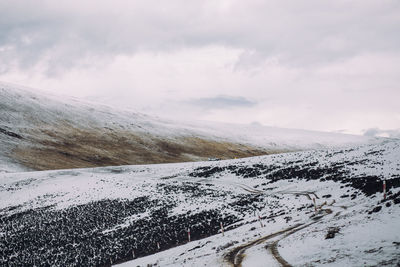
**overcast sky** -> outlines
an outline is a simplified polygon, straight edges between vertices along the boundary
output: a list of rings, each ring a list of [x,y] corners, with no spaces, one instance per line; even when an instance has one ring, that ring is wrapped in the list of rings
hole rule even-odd
[[[271,126],[375,135],[397,135],[400,128],[400,0],[302,1],[213,0],[123,1],[0,0],[0,81],[13,83],[41,89],[56,94],[70,95],[165,117],[244,123],[256,122]]]

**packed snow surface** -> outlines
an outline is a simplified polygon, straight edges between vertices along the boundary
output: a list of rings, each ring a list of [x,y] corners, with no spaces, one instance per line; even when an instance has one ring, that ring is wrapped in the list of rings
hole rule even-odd
[[[236,265],[249,266],[278,266],[283,262],[295,266],[397,266],[400,262],[400,141],[387,139],[378,144],[362,145],[344,149],[316,150],[256,157],[234,160],[173,164],[145,165],[0,174],[0,265],[102,266],[112,264],[127,266],[224,266]],[[386,199],[382,192],[384,179],[386,183]]]

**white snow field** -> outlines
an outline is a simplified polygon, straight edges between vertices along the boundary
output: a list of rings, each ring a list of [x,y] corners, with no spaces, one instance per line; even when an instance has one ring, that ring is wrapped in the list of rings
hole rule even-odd
[[[82,101],[68,97],[54,96],[18,86],[0,83],[0,172],[14,172],[32,170],[44,170],[106,166],[197,161],[203,161],[209,158],[229,159],[311,149],[334,148],[379,142],[379,139],[360,136],[299,130],[282,129],[257,125],[239,125],[204,122],[184,122],[167,120],[149,116],[136,112],[116,109],[103,105]]]
[[[124,266],[400,266],[400,140],[384,139],[380,143],[359,145],[342,149],[325,149],[219,161],[109,167],[0,174],[0,266],[106,266],[117,264]],[[384,179],[386,183],[386,200],[382,192]],[[190,243],[187,237],[190,228]],[[225,229],[221,233],[221,223]]]

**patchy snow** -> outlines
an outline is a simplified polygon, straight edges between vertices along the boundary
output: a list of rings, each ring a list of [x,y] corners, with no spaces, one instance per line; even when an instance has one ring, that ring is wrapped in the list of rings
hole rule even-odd
[[[220,142],[229,142],[273,152],[306,150],[311,149],[334,148],[371,143],[379,143],[381,139],[368,137],[333,133],[316,132],[303,130],[285,129],[255,125],[241,125],[205,122],[187,122],[166,120],[127,110],[121,110],[94,103],[81,101],[70,97],[55,96],[43,93],[33,92],[23,87],[0,83],[0,144],[2,148],[0,152],[0,172],[6,172],[25,171],[30,169],[23,167],[24,160],[12,160],[16,147],[24,154],[23,146],[28,148],[52,144],[55,142],[53,134],[74,129],[85,130],[84,134],[92,132],[99,134],[91,138],[97,138],[107,136],[112,140],[116,138],[113,134],[125,138],[126,133],[131,133],[142,138],[144,143],[149,142],[153,139],[162,140],[173,140],[177,145],[186,138],[200,138]],[[199,160],[199,156],[185,152],[181,155],[192,160]],[[61,141],[74,143],[74,140],[66,139]]]
[[[328,221],[318,224],[314,227],[292,235],[283,240],[280,245],[282,246],[280,250],[282,256],[290,262],[300,265],[310,264],[313,265],[336,266],[394,266],[398,261],[400,253],[398,243],[400,239],[400,231],[397,229],[400,224],[400,216],[398,207],[388,207],[377,215],[369,215],[364,213],[360,213],[361,207],[353,207]],[[338,227],[341,231],[332,239],[325,239],[324,235],[327,230],[327,226],[332,227]]]
[[[341,149],[318,150],[222,161],[127,166],[0,174],[0,234],[5,237],[0,242],[0,265],[40,265],[47,261],[51,265],[99,265],[120,263],[124,266],[155,264],[159,266],[214,266],[229,265],[230,260],[242,261],[243,266],[260,266],[267,263],[277,263],[276,252],[284,260],[295,266],[311,265],[394,266],[400,262],[400,233],[397,226],[400,222],[400,140],[385,140],[380,143]],[[385,178],[387,185],[387,199],[383,201],[382,182]],[[334,238],[324,239],[330,229],[337,229]],[[188,242],[187,229],[191,230],[191,242]],[[224,235],[221,231],[220,222],[224,227]],[[318,207],[315,211],[313,197]]]

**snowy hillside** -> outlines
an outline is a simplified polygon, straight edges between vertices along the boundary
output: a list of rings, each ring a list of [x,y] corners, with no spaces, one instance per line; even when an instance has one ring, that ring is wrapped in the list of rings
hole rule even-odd
[[[124,266],[215,266],[331,266],[397,266],[400,262],[400,140],[386,140],[379,144],[363,145],[345,149],[335,149],[289,153],[225,161],[114,167],[0,174],[0,265],[73,266],[103,266],[120,263]],[[382,184],[386,179],[387,197],[383,197]]]
[[[102,105],[79,101],[75,99],[38,93],[16,86],[0,83],[0,172],[11,172],[31,170],[42,170],[120,165],[178,162],[206,160],[210,158],[228,159],[308,149],[339,147],[378,141],[377,140],[359,136],[298,130],[281,129],[254,125],[235,125],[200,122],[175,122],[152,117],[129,111],[115,109]]]

